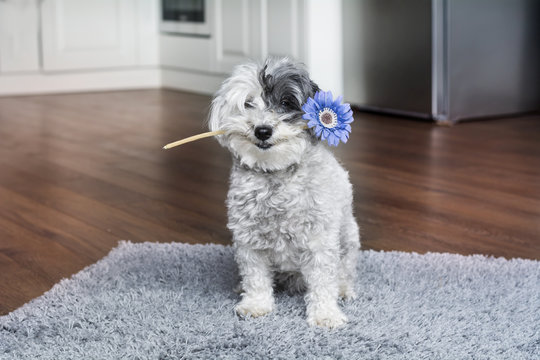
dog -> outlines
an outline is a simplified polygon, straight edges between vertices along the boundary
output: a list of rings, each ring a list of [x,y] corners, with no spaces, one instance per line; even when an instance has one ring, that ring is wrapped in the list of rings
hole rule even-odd
[[[260,64],[252,62],[237,66],[230,77],[224,81],[212,101],[209,118],[210,131],[223,130],[224,134],[217,137],[218,142],[232,153],[233,163],[230,176],[230,185],[226,202],[228,210],[228,227],[232,233],[233,246],[240,277],[241,300],[235,307],[236,313],[243,317],[260,317],[274,310],[274,285],[283,285],[294,291],[305,291],[307,321],[310,325],[334,328],[345,324],[348,320],[338,305],[338,298],[355,299],[354,281],[357,257],[360,244],[359,229],[353,214],[353,193],[348,174],[325,145],[316,136],[313,130],[306,128],[306,120],[302,119],[302,105],[320,89],[311,79],[304,65],[286,58],[271,58]]]

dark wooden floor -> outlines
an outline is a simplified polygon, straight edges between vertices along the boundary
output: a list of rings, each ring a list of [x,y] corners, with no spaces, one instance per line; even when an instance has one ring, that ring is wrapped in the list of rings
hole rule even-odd
[[[160,148],[166,143],[202,131],[210,97],[178,92],[156,90],[7,98],[0,100],[0,314],[5,314],[47,290],[55,283],[103,257],[120,240],[166,242],[211,242],[229,244],[224,201],[227,188],[230,159],[214,140],[208,139],[166,151]],[[335,151],[350,171],[356,194],[355,204],[358,221],[362,229],[363,249],[446,252],[540,259],[540,116],[463,123],[453,128],[438,127],[426,122],[357,113],[350,142]]]

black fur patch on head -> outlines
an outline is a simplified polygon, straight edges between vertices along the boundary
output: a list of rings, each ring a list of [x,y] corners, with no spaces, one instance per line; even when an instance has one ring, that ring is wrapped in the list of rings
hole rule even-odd
[[[272,88],[273,80],[272,75],[270,75],[266,73],[269,64],[265,64],[263,68],[259,73],[259,81],[263,88],[263,93],[268,93],[272,92]]]
[[[301,115],[302,111],[301,107],[306,101],[309,96],[313,97],[315,92],[319,90],[318,86],[309,78],[309,75],[303,65],[289,61],[285,61],[278,59],[268,59],[259,74],[259,82],[261,83],[263,90],[262,96],[268,109],[284,114],[291,113],[291,120],[296,119]]]

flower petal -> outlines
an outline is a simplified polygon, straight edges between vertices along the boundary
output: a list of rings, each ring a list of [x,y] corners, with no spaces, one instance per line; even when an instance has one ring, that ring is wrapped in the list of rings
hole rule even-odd
[[[327,91],[325,95],[325,103],[324,101],[325,107],[331,107],[332,105],[333,100],[333,96],[331,91]]]
[[[302,115],[302,118],[306,120],[318,120],[318,115],[317,115],[314,113],[306,113]]]
[[[314,101],[320,106],[322,102],[321,99],[322,91],[319,91],[315,93],[314,97]]]
[[[334,141],[333,146],[337,146],[336,147],[338,146],[340,141],[338,136],[335,133],[334,136]]]
[[[347,124],[349,124],[353,122],[355,120],[353,119],[355,118],[351,117],[348,119],[343,121],[342,123]]]
[[[346,143],[348,140],[349,139],[349,135],[347,131],[342,131],[340,135],[340,140],[344,143]]]
[[[336,131],[335,135],[336,139],[336,143],[335,146],[338,146],[340,142],[341,138],[341,133],[337,133]]]
[[[346,120],[352,117],[353,112],[351,111],[353,110],[349,110],[348,112],[344,114],[340,114],[338,115],[341,119]]]
[[[311,120],[307,123],[307,126],[310,128],[312,128],[318,125],[320,123],[316,120],[313,119]]]
[[[314,112],[318,112],[320,110],[320,106],[313,98],[309,97],[307,101],[307,102],[314,110]]]
[[[304,113],[306,113],[315,112],[313,111],[314,109],[307,103],[305,103],[301,108]]]
[[[333,101],[332,106],[334,109],[337,109],[340,105],[343,99],[343,96],[341,95],[339,96]]]
[[[341,114],[340,116],[345,119],[349,119],[347,118],[352,117],[353,113],[351,109],[346,112]]]
[[[332,141],[334,136],[333,133],[334,132],[328,131],[328,134],[325,140],[327,141],[329,145],[332,145]]]
[[[330,145],[332,145],[334,134],[333,136],[333,132],[329,131],[328,135],[326,139],[327,143]]]
[[[321,138],[321,140],[326,140],[331,133],[327,128],[323,128]]]
[[[338,114],[345,114],[351,110],[350,104],[346,103],[338,106],[337,111]]]
[[[308,112],[316,113],[319,110],[317,105],[315,101],[313,99],[309,98],[308,98],[307,102],[302,106],[302,110],[307,113]]]

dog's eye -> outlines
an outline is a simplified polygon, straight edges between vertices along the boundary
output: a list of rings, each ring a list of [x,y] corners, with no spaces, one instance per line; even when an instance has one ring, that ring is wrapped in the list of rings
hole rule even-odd
[[[255,108],[254,107],[253,103],[249,102],[251,101],[246,101],[244,104],[244,107],[247,109]]]
[[[281,106],[285,107],[289,107],[291,105],[290,101],[286,99],[282,99],[280,103]]]

